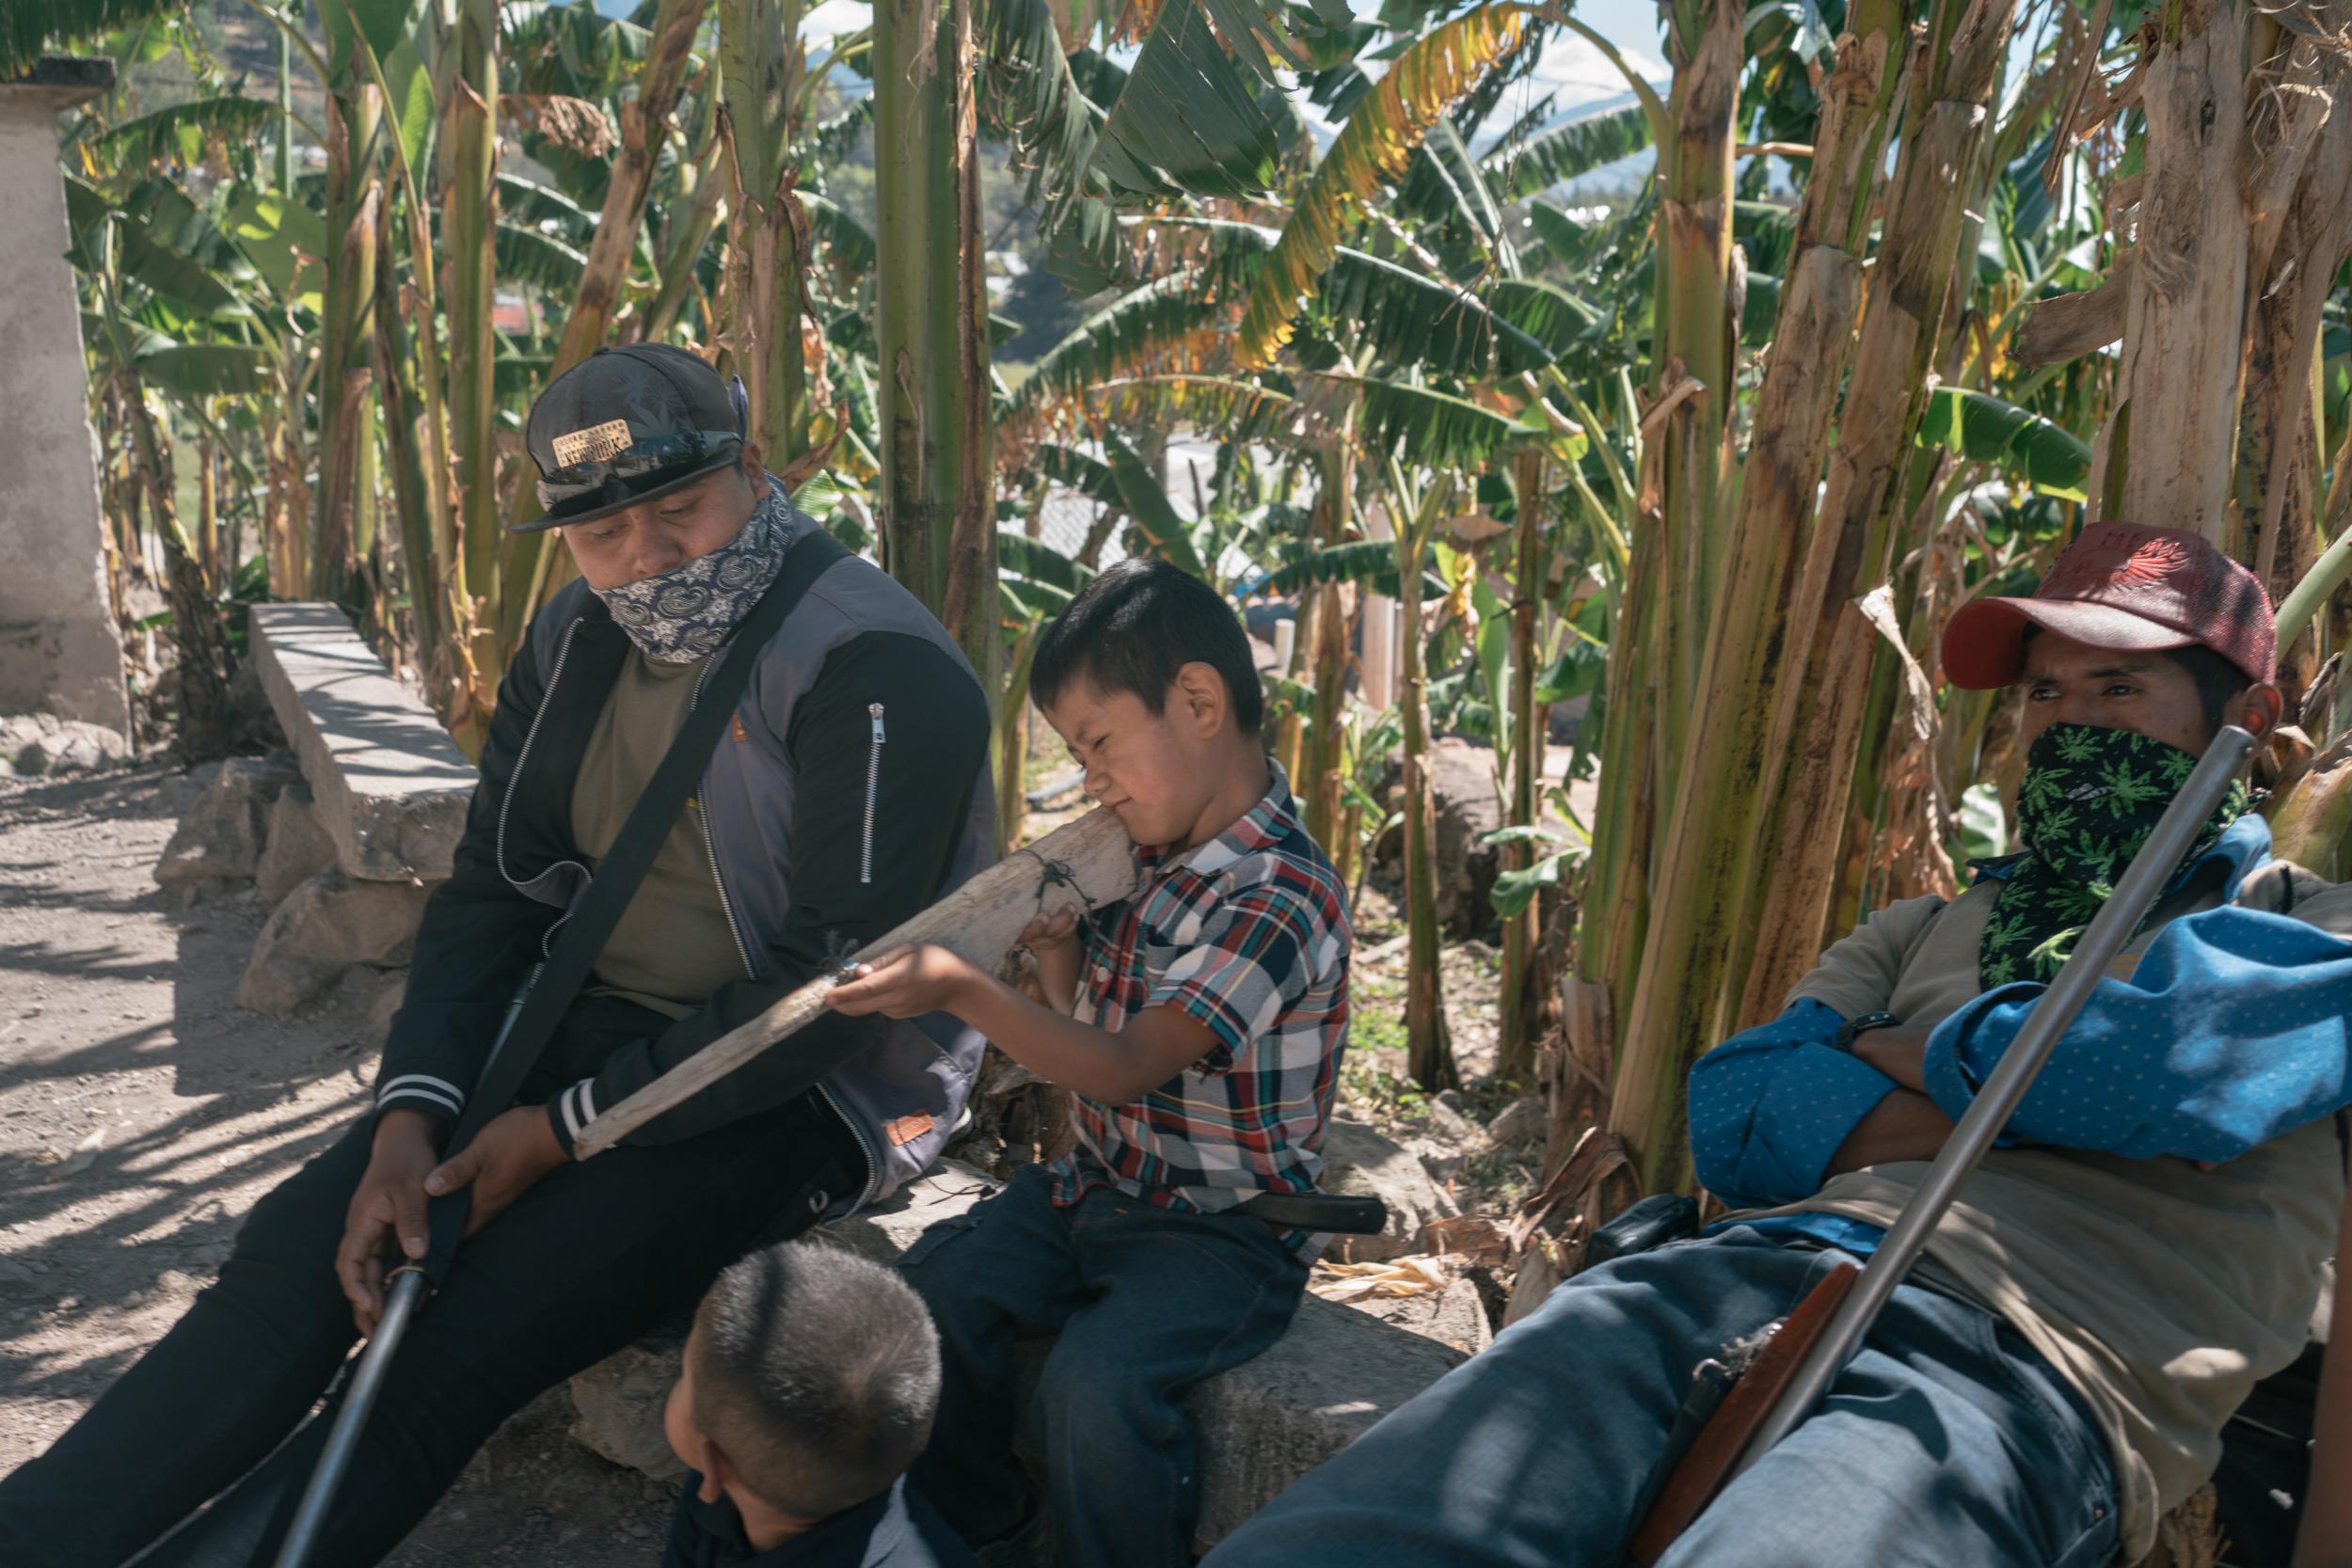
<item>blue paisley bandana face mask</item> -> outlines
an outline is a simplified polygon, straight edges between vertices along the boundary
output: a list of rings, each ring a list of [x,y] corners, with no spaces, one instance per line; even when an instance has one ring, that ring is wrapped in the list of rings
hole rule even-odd
[[[732,632],[776,577],[792,538],[792,513],[781,489],[771,483],[737,536],[720,548],[663,573],[613,589],[595,590],[616,622],[648,658],[662,663],[688,664],[708,656]]]

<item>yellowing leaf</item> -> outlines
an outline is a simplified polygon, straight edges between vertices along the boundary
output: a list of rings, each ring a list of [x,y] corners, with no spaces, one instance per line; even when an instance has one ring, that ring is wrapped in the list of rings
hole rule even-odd
[[[1401,55],[1359,104],[1308,182],[1248,298],[1235,351],[1246,369],[1266,366],[1291,336],[1293,319],[1318,288],[1352,222],[1352,209],[1404,174],[1411,155],[1433,122],[1518,40],[1532,9],[1517,3],[1484,6],[1435,29]]]

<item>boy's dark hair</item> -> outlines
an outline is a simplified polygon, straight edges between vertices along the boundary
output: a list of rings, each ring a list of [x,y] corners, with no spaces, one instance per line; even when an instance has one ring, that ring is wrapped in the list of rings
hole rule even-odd
[[[1106,695],[1134,693],[1155,717],[1163,712],[1167,692],[1183,664],[1208,663],[1224,681],[1233,720],[1243,735],[1259,734],[1264,700],[1247,634],[1231,606],[1205,582],[1165,562],[1133,558],[1104,570],[1089,582],[1040,636],[1031,667],[1031,695],[1040,707],[1050,707],[1073,680],[1083,677]]]
[[[2158,651],[2191,676],[2207,731],[2217,735],[2228,718],[2229,702],[2253,684],[2250,676],[2216,651],[2201,644]],[[2043,628],[2028,624],[2023,630],[2020,646],[2027,648]]]
[[[921,1300],[896,1272],[831,1245],[805,1242],[773,1246],[745,1258],[721,1274],[698,1307],[699,1353],[694,1370],[694,1419],[752,1491],[779,1510],[804,1518],[825,1518],[885,1491],[923,1449],[930,1432],[942,1381],[936,1330]]]

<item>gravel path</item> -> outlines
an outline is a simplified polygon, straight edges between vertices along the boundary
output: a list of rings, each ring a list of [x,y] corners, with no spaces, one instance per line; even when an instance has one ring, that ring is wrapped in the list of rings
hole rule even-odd
[[[240,1220],[264,1192],[337,1136],[364,1103],[378,1042],[364,1037],[364,995],[339,995],[294,1021],[267,1020],[233,1007],[230,998],[264,913],[250,892],[183,911],[169,908],[150,871],[199,784],[172,768],[152,767],[91,778],[0,784],[0,1474],[38,1453],[179,1317],[226,1257]],[[405,1568],[513,1561],[582,1568],[652,1568],[667,1510],[669,1490],[604,1462],[564,1438],[569,1399],[560,1388],[524,1411],[488,1445],[444,1503],[388,1562]]]

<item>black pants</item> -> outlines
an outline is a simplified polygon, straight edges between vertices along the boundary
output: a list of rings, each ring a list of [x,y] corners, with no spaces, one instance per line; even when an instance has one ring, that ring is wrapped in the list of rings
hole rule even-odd
[[[675,1145],[615,1148],[588,1162],[561,1165],[461,1247],[443,1288],[413,1318],[312,1559],[318,1568],[363,1568],[379,1560],[421,1519],[501,1422],[542,1391],[627,1345],[699,1297],[714,1274],[760,1238],[803,1228],[859,1163],[850,1135],[814,1094]],[[371,1118],[256,1204],[220,1274],[179,1323],[41,1456],[0,1481],[0,1562],[10,1568],[116,1568],[217,1496],[215,1504],[141,1561],[146,1566],[268,1563],[324,1442],[328,1420],[304,1421],[353,1347],[357,1332],[332,1267],[351,1194],[370,1160]],[[616,1044],[661,1027],[660,1016],[608,998],[577,1004],[519,1099],[529,1104],[583,1075]]]

